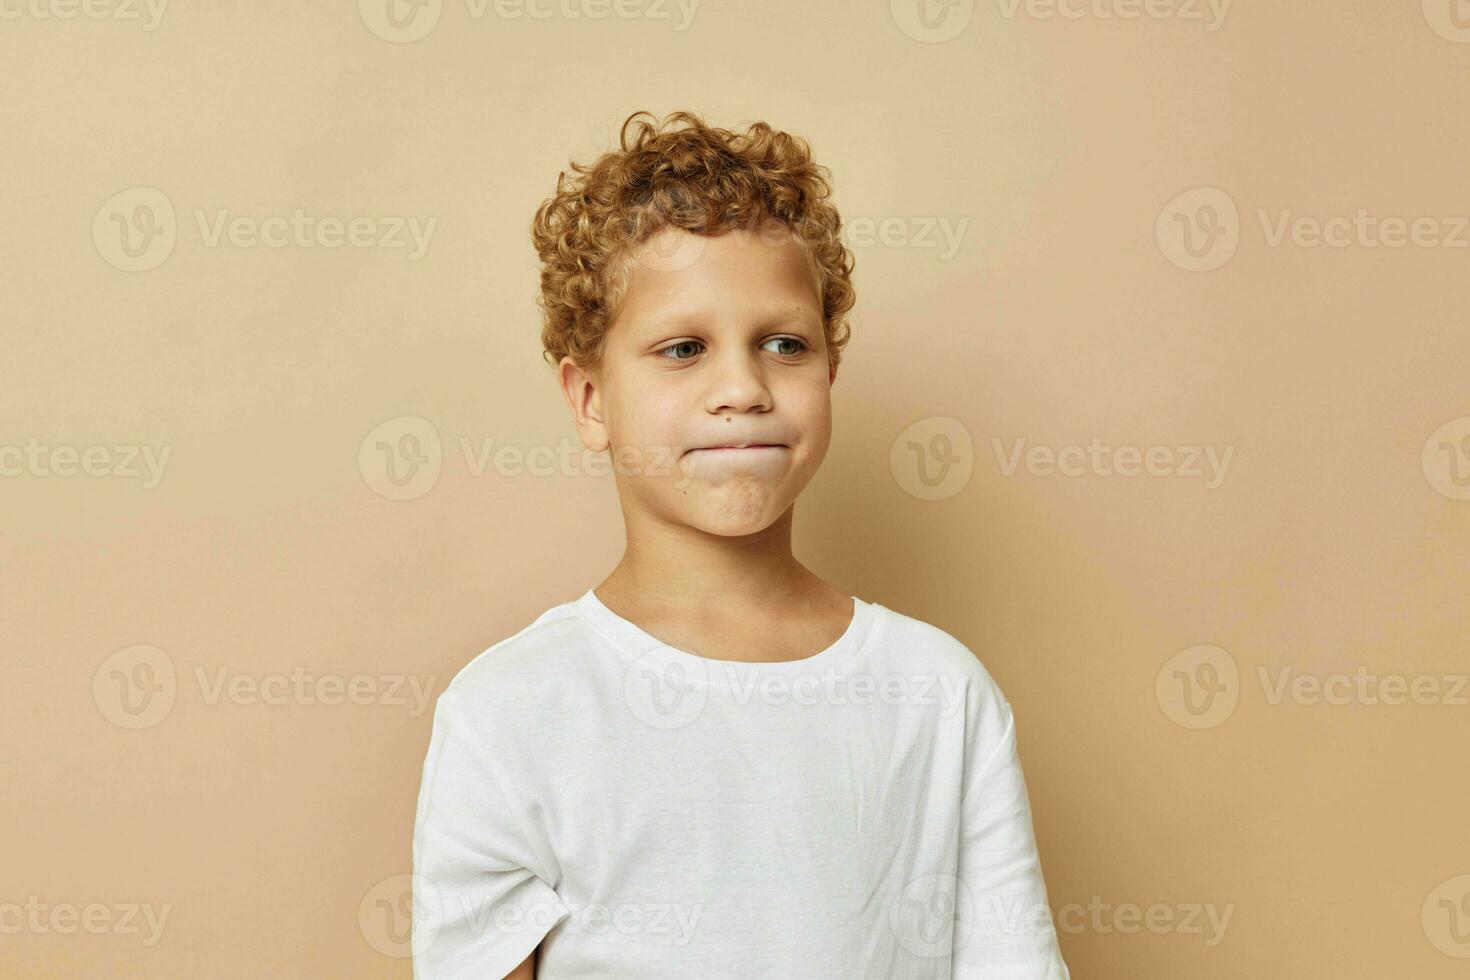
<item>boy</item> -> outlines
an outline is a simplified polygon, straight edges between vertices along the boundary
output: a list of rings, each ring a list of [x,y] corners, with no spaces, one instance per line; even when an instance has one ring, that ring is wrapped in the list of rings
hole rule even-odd
[[[636,114],[624,122],[620,150],[606,154],[541,205],[532,228],[542,267],[543,342],[586,448],[610,452],[626,528],[625,556],[604,581],[479,654],[459,671],[437,702],[418,802],[414,841],[414,963],[419,980],[694,978],[1067,980],[1041,875],[1010,705],[979,660],[948,632],[836,589],[795,560],[790,546],[794,504],[830,444],[830,397],[855,295],[829,186],[803,141],[756,122],[744,135],[707,127],[696,114],[674,113],[659,127]]]

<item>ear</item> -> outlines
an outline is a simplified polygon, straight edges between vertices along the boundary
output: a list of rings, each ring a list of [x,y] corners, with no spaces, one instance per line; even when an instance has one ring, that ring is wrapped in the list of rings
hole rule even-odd
[[[564,356],[558,364],[558,378],[565,399],[570,409],[582,443],[587,450],[594,452],[606,451],[610,445],[603,414],[602,392],[603,382],[597,371],[581,367],[569,356]]]

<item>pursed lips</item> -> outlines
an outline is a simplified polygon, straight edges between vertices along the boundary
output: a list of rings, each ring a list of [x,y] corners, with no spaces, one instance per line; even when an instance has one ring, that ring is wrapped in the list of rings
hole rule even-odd
[[[693,448],[689,452],[704,451],[718,451],[744,449],[788,448],[785,444],[765,443],[743,443],[741,444],[728,444]]]

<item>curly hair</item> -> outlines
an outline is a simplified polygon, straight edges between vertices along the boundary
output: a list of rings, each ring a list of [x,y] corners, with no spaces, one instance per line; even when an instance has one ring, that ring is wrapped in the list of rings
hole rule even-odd
[[[532,224],[532,237],[542,265],[538,305],[543,315],[543,358],[554,368],[565,355],[584,368],[601,367],[607,330],[626,291],[635,248],[670,225],[700,234],[716,234],[739,227],[755,230],[771,218],[781,222],[801,247],[821,299],[830,367],[834,372],[851,333],[845,318],[855,301],[852,255],[840,240],[841,218],[830,203],[830,171],[814,162],[805,140],[754,121],[743,135],[707,126],[698,114],[682,110],[668,115],[660,126],[654,114],[642,111],[630,115],[621,128],[620,150],[605,153],[588,167],[571,161],[576,178],[560,172],[555,195],[541,202]]]

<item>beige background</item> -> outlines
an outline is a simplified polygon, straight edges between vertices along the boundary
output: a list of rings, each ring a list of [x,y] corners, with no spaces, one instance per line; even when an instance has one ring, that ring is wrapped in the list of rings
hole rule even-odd
[[[836,430],[829,457],[797,509],[797,555],[843,589],[946,628],[982,656],[1015,706],[1044,867],[1066,957],[1076,978],[1461,977],[1470,961],[1467,738],[1466,554],[1470,552],[1467,266],[1470,4],[1318,1],[1177,9],[1159,1],[1124,20],[1108,0],[1071,7],[1076,19],[1003,0],[956,7],[929,33],[908,3],[704,1],[692,16],[633,4],[634,18],[509,17],[456,0],[421,9],[412,43],[349,1],[170,4],[158,23],[64,14],[63,0],[3,0],[0,21],[0,230],[4,378],[0,388],[4,802],[0,809],[0,976],[410,977],[402,904],[431,706],[414,703],[408,681],[437,692],[472,655],[603,578],[619,557],[623,533],[612,480],[560,465],[541,477],[474,460],[479,449],[577,446],[560,394],[539,359],[529,218],[569,159],[590,160],[632,110],[693,108],[722,126],[763,119],[810,139],[852,231],[887,221],[885,238],[857,238],[855,335],[833,393]],[[436,223],[423,256],[398,248],[210,243],[221,210],[256,221],[293,213],[363,219],[374,240],[395,216]],[[1019,438],[1025,446],[1204,447],[1231,453],[1224,475],[1109,475],[1004,464]],[[1439,685],[1431,704],[1311,703],[1310,691],[1271,701],[1281,677],[1355,674]],[[1421,219],[1420,244],[1313,246],[1309,228],[1271,243],[1281,218],[1355,216]],[[292,674],[360,688],[362,703],[326,704],[268,677]],[[426,460],[402,488],[385,479],[378,441]],[[908,443],[951,458],[931,493]],[[1178,230],[1222,229],[1195,262]],[[1231,916],[1222,938],[1196,906]],[[143,448],[167,465],[150,481]]]

